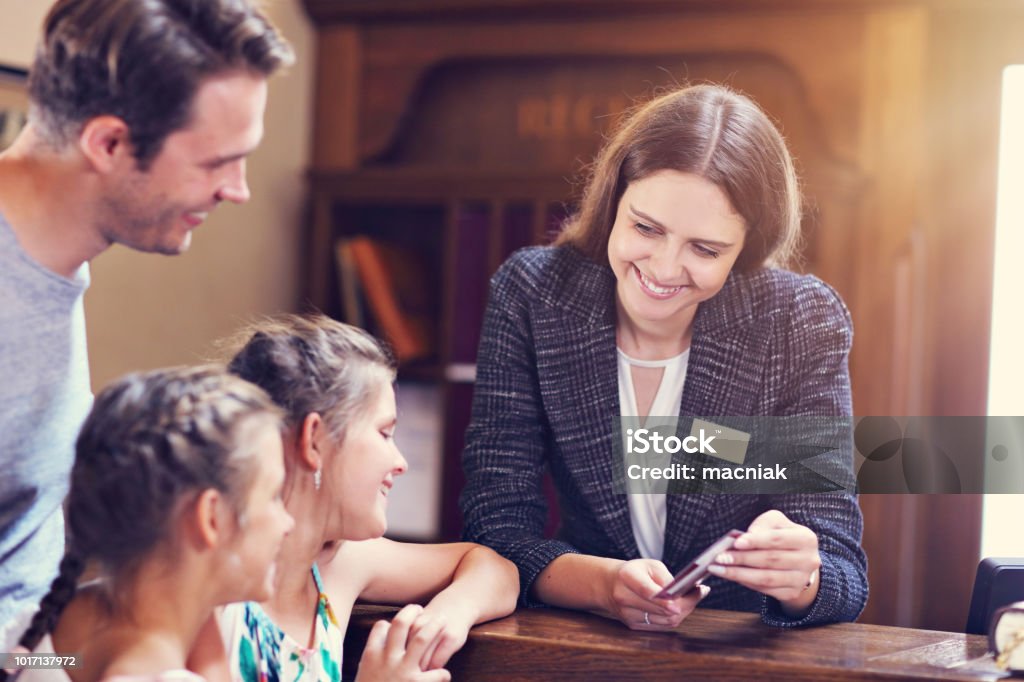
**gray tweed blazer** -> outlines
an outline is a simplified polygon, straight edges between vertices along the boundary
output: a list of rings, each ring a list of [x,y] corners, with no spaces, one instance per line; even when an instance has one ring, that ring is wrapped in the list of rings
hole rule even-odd
[[[608,267],[593,263],[571,247],[531,247],[515,252],[493,277],[479,351],[472,417],[463,458],[467,483],[460,500],[467,539],[489,546],[516,563],[520,572],[522,605],[539,605],[528,593],[536,577],[555,557],[572,552],[625,559],[639,558],[625,496],[613,486],[612,419],[619,414],[615,325],[615,278]],[[851,415],[851,400],[847,360],[852,338],[851,317],[836,293],[817,278],[765,268],[747,275],[732,274],[720,293],[698,308],[680,414],[684,416]],[[866,557],[860,545],[863,521],[854,495],[838,494],[747,495],[669,494],[663,563],[674,573],[730,528],[745,529],[758,514],[773,508],[817,532],[822,563],[818,598],[807,615],[797,621],[786,616],[773,599],[717,577],[704,581],[713,589],[701,606],[760,612],[768,625],[787,626],[854,620],[867,599]],[[558,493],[561,524],[556,540],[543,537],[547,504],[541,487],[545,468],[551,472]]]

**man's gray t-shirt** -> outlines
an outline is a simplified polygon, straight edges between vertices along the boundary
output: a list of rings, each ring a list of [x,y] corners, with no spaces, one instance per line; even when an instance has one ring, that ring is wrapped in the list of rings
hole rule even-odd
[[[67,493],[77,433],[92,403],[87,357],[83,297],[89,282],[88,264],[83,264],[72,278],[65,278],[41,266],[24,251],[4,216],[0,214],[0,629],[17,614],[36,603],[48,590],[64,551],[63,501]],[[11,651],[11,642],[0,642],[0,651]]]

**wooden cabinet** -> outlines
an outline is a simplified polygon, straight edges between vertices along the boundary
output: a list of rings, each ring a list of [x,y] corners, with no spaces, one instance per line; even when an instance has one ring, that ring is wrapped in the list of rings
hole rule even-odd
[[[460,367],[471,366],[485,279],[514,244],[543,241],[557,221],[558,206],[570,207],[584,168],[610,126],[635,102],[683,81],[720,80],[750,94],[778,121],[797,159],[807,202],[804,268],[836,286],[851,309],[857,331],[851,363],[856,414],[983,414],[986,383],[998,100],[998,72],[1006,62],[1024,61],[1024,9],[1011,2],[816,0],[304,0],[319,32],[308,295],[313,304],[334,312],[331,241],[348,226],[344,214],[354,206],[420,206],[425,219],[402,229],[428,231],[438,239],[442,320],[439,380],[447,382],[445,532],[456,531],[459,453],[470,387]],[[867,621],[955,629],[964,617],[977,551],[981,503],[969,496],[946,499],[870,496],[863,498],[872,592]],[[942,591],[943,606],[926,597]]]
[[[436,302],[433,353],[426,359],[400,366],[398,378],[440,383],[440,407],[443,411],[440,539],[457,540],[462,532],[457,498],[464,482],[460,461],[464,433],[469,422],[477,346],[490,277],[504,259],[517,248],[547,241],[558,229],[567,212],[573,187],[561,176],[498,174],[482,172],[398,168],[370,168],[362,171],[314,173],[311,183],[315,206],[310,257],[311,299],[317,308],[342,318],[333,255],[336,239],[366,234],[381,242],[396,244],[413,251],[426,266],[422,282]]]

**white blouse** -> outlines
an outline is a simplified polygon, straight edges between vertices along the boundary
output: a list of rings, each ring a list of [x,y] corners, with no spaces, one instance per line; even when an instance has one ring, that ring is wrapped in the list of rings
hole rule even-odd
[[[678,419],[682,394],[687,372],[689,349],[674,357],[662,360],[646,361],[632,358],[618,349],[618,380],[620,411],[623,418],[623,438],[627,428],[666,426],[674,433]],[[634,491],[638,483],[643,485],[646,493],[627,493],[633,532],[641,557],[659,559],[663,557],[666,519],[666,492],[669,481],[663,479],[629,483]],[[631,370],[632,366],[665,369],[647,418],[643,419],[639,417]],[[662,467],[671,464],[671,453],[662,455],[646,455],[645,464]]]

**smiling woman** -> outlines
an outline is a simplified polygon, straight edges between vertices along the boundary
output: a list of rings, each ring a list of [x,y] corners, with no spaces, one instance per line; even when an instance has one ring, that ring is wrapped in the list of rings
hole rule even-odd
[[[617,281],[616,290],[619,318],[619,348],[632,357],[649,361],[677,355],[689,346],[693,319],[699,303],[711,298],[721,290],[744,246],[745,226],[742,217],[735,213],[722,190],[700,176],[672,170],[663,170],[629,184],[624,193],[608,240],[608,260]],[[641,339],[646,335],[657,339],[668,326],[680,332],[670,336],[673,346],[645,344]]]
[[[705,597],[709,606],[760,612],[767,623],[781,627],[855,619],[865,604],[867,588],[865,557],[860,545],[862,519],[854,497],[848,494],[726,495],[622,492],[617,425],[627,420],[807,415],[842,417],[852,414],[847,358],[852,337],[849,313],[836,293],[819,279],[771,267],[791,260],[800,224],[800,202],[793,162],[778,130],[753,101],[720,85],[689,86],[651,100],[627,117],[596,159],[579,209],[553,247],[528,248],[514,254],[494,276],[479,350],[472,422],[463,459],[467,482],[461,501],[467,538],[491,546],[519,565],[522,603],[586,609],[643,630],[673,629]],[[731,550],[720,555],[704,588],[667,600],[655,596],[691,558],[731,528],[747,529]],[[546,514],[540,477],[548,468],[560,493],[562,527],[557,540],[542,537]]]

